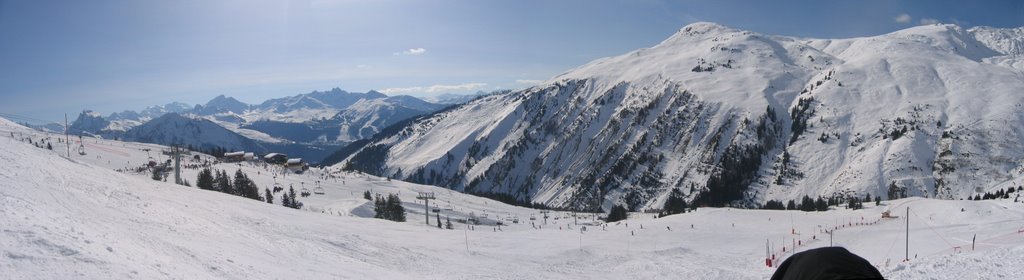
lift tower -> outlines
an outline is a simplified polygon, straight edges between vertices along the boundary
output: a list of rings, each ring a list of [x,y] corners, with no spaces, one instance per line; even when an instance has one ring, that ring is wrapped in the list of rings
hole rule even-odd
[[[417,198],[418,199],[424,200],[425,210],[424,209],[425,215],[425,220],[427,225],[430,225],[429,218],[429,200],[434,199],[436,199],[435,194],[432,192],[419,192]]]

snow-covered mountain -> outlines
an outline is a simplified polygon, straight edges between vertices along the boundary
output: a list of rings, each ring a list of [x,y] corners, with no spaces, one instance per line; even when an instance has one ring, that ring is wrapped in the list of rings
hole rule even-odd
[[[100,113],[89,110],[84,110],[73,122],[69,127],[69,132],[75,134],[84,134],[95,135],[109,128],[110,122],[105,119]]]
[[[278,138],[305,143],[311,142],[318,143],[346,143],[370,137],[382,129],[396,123],[409,118],[430,113],[444,108],[446,105],[430,103],[410,96],[395,96],[378,98],[362,98],[342,109],[311,109],[314,110],[336,112],[333,116],[326,118],[313,119],[303,122],[295,122],[266,119],[259,119],[243,124],[241,128],[259,131]],[[309,110],[309,108],[297,108],[294,110]]]
[[[251,106],[232,97],[227,97],[224,95],[220,95],[209,101],[204,105],[196,105],[192,112],[199,115],[213,115],[221,113],[229,113],[242,114],[249,110]]]
[[[208,150],[214,148],[224,148],[230,151],[261,151],[265,150],[255,141],[236,133],[206,119],[198,118],[191,118],[174,113],[169,113],[130,129],[123,134],[122,138],[129,141],[133,141],[168,145],[177,144],[183,146],[189,146],[201,150]]]
[[[921,196],[955,199],[1001,186],[1024,171],[1024,112],[1024,77],[1020,50],[1022,29],[975,28],[964,29],[954,25],[926,25],[872,37],[844,39],[812,39],[765,35],[706,22],[688,25],[656,46],[597,60],[557,76],[539,86],[505,94],[488,96],[411,122],[341,151],[339,167],[474,193],[508,195],[523,201],[581,209],[608,208],[614,203],[624,203],[635,209],[659,208],[673,189],[699,204],[756,206],[766,201],[842,195]]]
[[[81,114],[73,127],[73,132],[110,137],[116,137],[128,130],[169,113],[205,118],[235,132],[259,141],[270,142],[289,141],[327,143],[337,145],[368,137],[383,128],[409,117],[430,113],[447,106],[428,102],[409,96],[396,96],[390,97],[375,91],[356,93],[335,88],[329,91],[314,91],[310,93],[268,100],[258,105],[251,105],[221,94],[205,104],[191,107],[187,104],[176,102],[158,106],[152,106],[138,112],[129,110],[111,114],[105,117],[95,112],[87,110]]]

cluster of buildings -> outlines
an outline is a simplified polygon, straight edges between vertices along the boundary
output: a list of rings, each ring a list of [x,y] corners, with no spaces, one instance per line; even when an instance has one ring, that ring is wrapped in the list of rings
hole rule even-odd
[[[261,161],[268,164],[280,165],[290,171],[297,173],[301,173],[309,169],[309,164],[304,161],[300,158],[288,158],[287,154],[279,153],[269,153],[258,158],[254,152],[237,151],[233,152],[224,153],[223,157],[221,157],[221,161],[226,162],[250,162]]]

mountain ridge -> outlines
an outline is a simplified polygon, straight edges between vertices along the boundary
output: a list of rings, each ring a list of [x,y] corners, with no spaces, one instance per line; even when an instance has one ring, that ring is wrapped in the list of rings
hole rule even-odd
[[[998,139],[1020,139],[1022,114],[1016,113],[1024,98],[1012,91],[1024,88],[1022,70],[992,58],[1014,59],[1012,35],[1020,29],[961,28],[954,25],[920,26],[876,36],[846,39],[813,39],[768,35],[703,22],[688,25],[655,46],[596,60],[558,75],[536,87],[477,100],[418,119],[382,139],[371,141],[338,163],[336,167],[483,194],[507,194],[527,202],[579,209],[607,208],[621,202],[635,210],[657,208],[676,189],[689,200],[708,205],[756,206],[769,200],[840,196],[847,197],[913,195],[954,199],[1004,185],[1012,175],[1024,171],[1024,146]]]

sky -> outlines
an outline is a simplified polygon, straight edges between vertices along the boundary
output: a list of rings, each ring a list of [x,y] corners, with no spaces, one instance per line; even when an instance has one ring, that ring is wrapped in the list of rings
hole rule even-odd
[[[861,1],[799,0],[795,1],[539,0],[495,1],[461,0],[440,1],[342,0],[134,0],[112,1],[0,0],[0,113],[51,121],[61,120],[66,112],[72,119],[85,108],[106,114],[176,101],[199,105],[222,93],[248,103],[337,87],[354,93],[376,90],[392,95],[428,96],[441,94],[525,88],[590,61],[657,44],[687,24],[703,20],[766,34],[822,38],[839,38],[878,35],[922,24],[951,23],[965,26],[1024,27],[1024,1],[923,1],[869,0]]]

